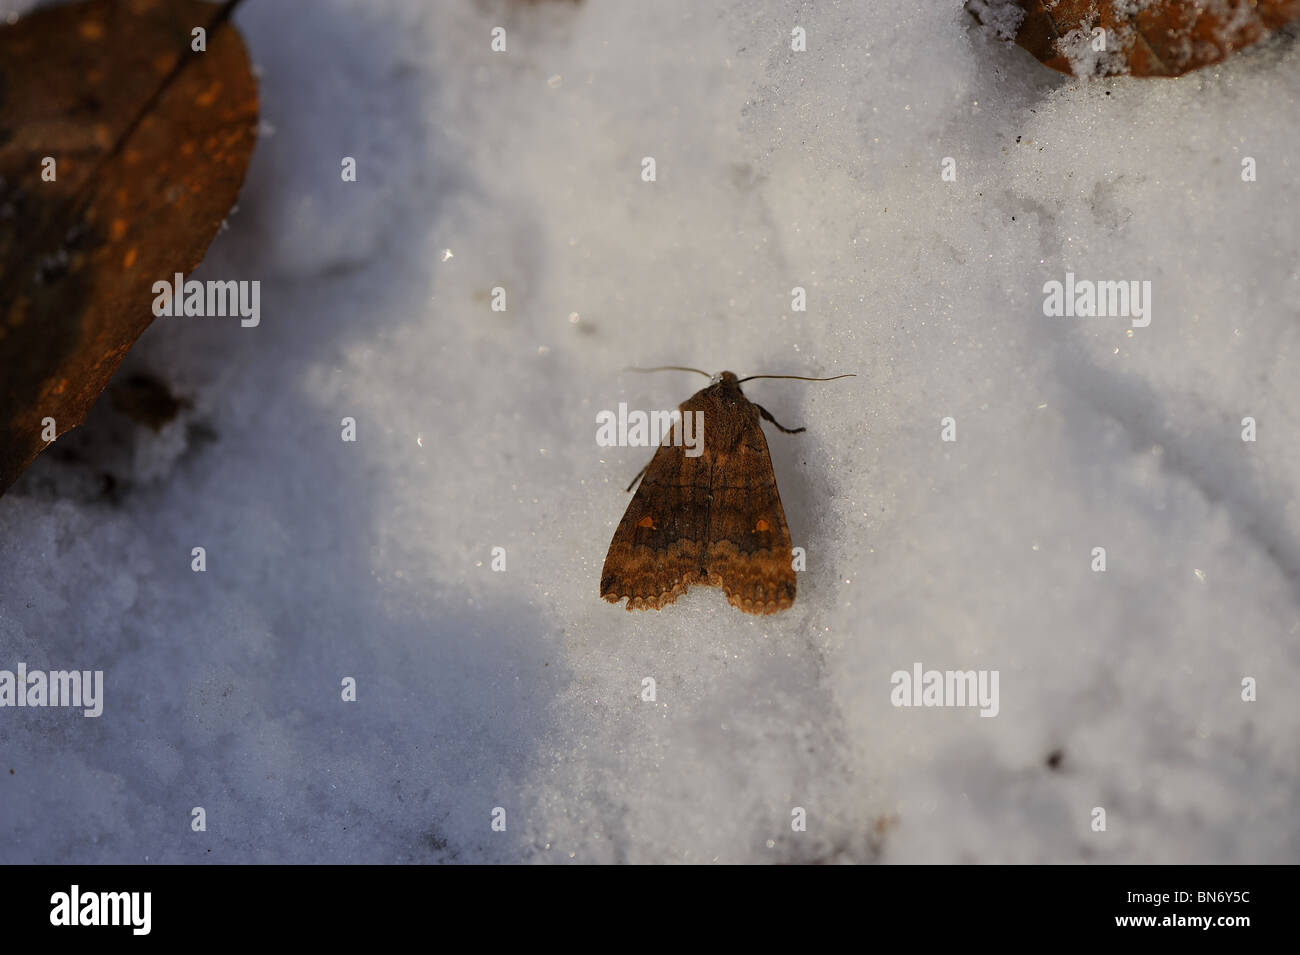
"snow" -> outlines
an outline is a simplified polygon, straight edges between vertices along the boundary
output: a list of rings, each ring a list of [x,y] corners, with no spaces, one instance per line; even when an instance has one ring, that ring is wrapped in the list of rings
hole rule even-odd
[[[978,24],[956,2],[641,4],[318,0],[309,18],[290,0],[259,0],[235,16],[260,70],[265,123],[238,207],[194,277],[262,281],[262,324],[158,319],[121,369],[154,373],[192,404],[158,435],[100,403],[87,426],[63,437],[0,502],[0,667],[104,669],[105,713],[0,708],[0,862],[1298,862],[1300,523],[1292,489],[1300,461],[1294,369],[1300,357],[1300,184],[1296,165],[1300,51],[1292,33],[1177,80],[1062,78]],[[752,381],[745,391],[800,435],[766,432],[792,536],[809,554],[794,608],[775,617],[746,617],[707,587],[658,612],[629,614],[597,597],[600,564],[646,450],[596,445],[598,410],[672,408],[704,383],[690,374],[630,375],[624,366],[659,364],[811,376],[858,373],[838,382]],[[913,667],[1000,671],[1000,712],[892,706],[890,675]],[[1152,323],[1043,315],[1043,284],[1078,278],[1152,282]],[[341,157],[357,157],[358,182],[340,181]],[[507,28],[507,52],[490,51],[491,27]],[[808,311],[791,312],[792,287],[807,288]],[[206,548],[207,572],[191,572],[192,547]],[[794,26],[807,30],[807,53],[789,49]],[[1258,441],[1240,440],[1244,416],[1257,419]],[[346,416],[357,419],[357,442],[339,440]],[[640,180],[644,156],[656,158],[657,181]],[[1242,701],[1244,677],[1258,680],[1258,701]],[[807,832],[791,831],[793,808],[807,810]]]

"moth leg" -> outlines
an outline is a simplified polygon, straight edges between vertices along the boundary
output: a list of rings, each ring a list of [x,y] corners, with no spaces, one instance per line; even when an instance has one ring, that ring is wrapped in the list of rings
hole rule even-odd
[[[806,427],[802,427],[795,429],[789,429],[779,424],[771,414],[764,408],[760,405],[755,404],[763,418],[771,423],[781,431],[790,434],[796,434],[806,431]]]
[[[652,462],[648,462],[636,475],[625,490],[626,491],[630,492],[639,479],[646,473]]]

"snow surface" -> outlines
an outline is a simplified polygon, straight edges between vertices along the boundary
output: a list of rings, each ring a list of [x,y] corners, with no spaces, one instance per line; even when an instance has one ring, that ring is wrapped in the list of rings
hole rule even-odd
[[[235,18],[261,71],[264,127],[240,202],[196,277],[262,280],[262,325],[183,318],[155,321],[121,371],[155,373],[193,404],[157,436],[101,403],[88,425],[63,437],[0,502],[0,667],[104,669],[106,708],[97,720],[66,710],[0,709],[0,862],[805,862],[1300,862],[1300,518],[1293,492],[1300,459],[1296,368],[1300,355],[1300,50],[1293,31],[1180,80],[1075,80],[1052,73],[946,2],[505,2],[437,0],[255,0]],[[753,381],[746,392],[803,435],[767,434],[792,534],[809,555],[794,608],[772,618],[741,615],[713,588],[696,588],[665,611],[630,614],[597,597],[600,564],[646,450],[595,445],[597,410],[672,407],[704,383],[696,375],[627,375],[623,366],[666,363],[751,374],[859,375],[831,383]],[[1044,317],[1042,284],[1066,275],[1153,282],[1153,321]],[[1000,712],[891,706],[891,672],[934,667],[1000,671]],[[340,182],[342,156],[358,158],[359,182]],[[357,418],[358,442],[339,440],[343,416]],[[207,548],[207,573],[189,570],[193,546]],[[791,312],[792,287],[808,289],[808,312]],[[657,182],[640,181],[641,157],[656,157]],[[495,25],[507,28],[507,53],[489,51]],[[793,26],[807,29],[808,52],[790,51]],[[1242,417],[1258,420],[1258,442],[1240,440]],[[358,702],[340,701],[343,677],[357,678]],[[489,309],[492,287],[507,288],[508,311]],[[940,441],[942,417],[956,418],[957,442]],[[1258,679],[1258,701],[1241,701],[1242,678]],[[507,571],[490,571],[492,547],[506,548]],[[1093,547],[1106,547],[1108,571],[1091,571]],[[807,832],[791,831],[794,806],[808,811]],[[194,806],[206,808],[207,831],[190,831]],[[1107,831],[1091,831],[1092,808],[1106,808]],[[1246,156],[1258,161],[1258,182],[1241,181]],[[657,701],[641,701],[642,678],[656,679]]]

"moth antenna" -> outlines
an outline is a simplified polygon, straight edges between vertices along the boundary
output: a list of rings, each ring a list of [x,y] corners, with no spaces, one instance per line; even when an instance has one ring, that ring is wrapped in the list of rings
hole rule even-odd
[[[786,375],[755,375],[740,379],[738,383],[741,383],[757,379],[789,379],[811,381],[828,381],[835,380],[846,377],[857,377],[854,373],[845,374],[823,378],[814,378],[802,376]]]
[[[629,367],[623,370],[641,373],[651,373],[671,370],[693,372],[703,375],[708,378],[714,377],[709,373],[699,369],[681,366],[658,366],[650,368]]]

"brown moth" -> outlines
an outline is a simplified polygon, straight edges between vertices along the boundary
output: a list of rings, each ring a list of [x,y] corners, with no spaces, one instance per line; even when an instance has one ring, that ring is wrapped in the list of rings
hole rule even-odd
[[[764,408],[748,400],[739,386],[752,378],[797,378],[801,376],[752,376],[743,380],[727,370],[713,377],[702,371],[674,366],[661,370],[692,370],[711,378],[711,383],[683,403],[671,437],[656,450],[610,544],[602,571],[600,593],[610,603],[627,599],[626,609],[659,609],[673,602],[692,585],[721,586],[730,604],[750,614],[771,614],[791,607],[796,593],[791,541],[760,418],[789,434],[804,432],[805,428],[785,429]],[[703,446],[697,457],[689,455],[677,432],[689,413],[703,412]]]

